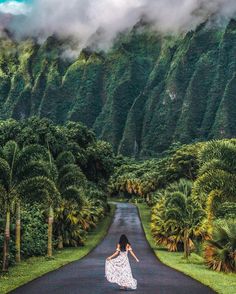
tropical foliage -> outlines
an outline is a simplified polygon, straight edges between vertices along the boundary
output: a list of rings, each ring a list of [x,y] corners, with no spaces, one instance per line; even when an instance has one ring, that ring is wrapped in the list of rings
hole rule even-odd
[[[215,214],[219,213],[223,214],[224,203],[233,206],[236,201],[235,197],[236,193],[236,142],[233,138],[232,140],[212,141],[206,144],[201,153],[199,157],[200,165],[199,174],[198,178],[194,184],[194,192],[197,196],[201,195],[200,201],[202,201],[202,203],[206,203],[206,208],[208,212],[208,216],[209,220],[213,218]]]
[[[217,271],[232,272],[236,272],[236,224],[235,220],[230,220],[232,221],[227,221],[219,223],[215,226],[212,237],[212,239],[208,240],[205,250],[205,256],[206,262],[210,268]]]
[[[195,247],[193,241],[198,238],[204,238],[205,233],[202,227],[202,223],[204,216],[204,211],[199,203],[195,201],[192,196],[192,184],[190,181],[181,179],[179,182],[171,184],[167,189],[160,194],[160,199],[153,208],[152,221],[151,225],[154,238],[155,238],[157,243],[166,245],[170,251],[176,251],[181,248],[183,243],[184,255],[187,259],[190,254],[190,250]]]
[[[18,122],[11,120],[0,122],[0,200],[1,204],[0,219],[5,228],[1,233],[0,243],[3,247],[3,253],[1,261],[3,271],[7,271],[14,253],[16,262],[20,262],[21,256],[25,257],[47,253],[48,257],[52,256],[54,247],[77,246],[84,244],[86,237],[86,232],[97,225],[98,221],[105,215],[108,208],[105,187],[113,168],[113,154],[110,145],[104,142],[96,141],[94,134],[81,124],[70,122],[63,126],[56,125],[47,119],[33,118]],[[13,241],[15,242],[15,250],[12,246]]]
[[[135,195],[139,198],[142,198],[153,204],[159,196],[159,190],[167,187],[171,183],[177,181],[182,178],[193,180],[195,179],[198,168],[198,154],[202,147],[202,143],[198,143],[193,145],[182,145],[184,146],[175,145],[165,152],[162,157],[141,161],[124,160],[122,164],[118,161],[116,165],[115,171],[109,182],[109,190],[111,195],[127,196],[128,197]]]
[[[123,158],[123,162],[119,159],[116,163],[115,171],[110,180],[109,185],[110,195],[122,197],[137,201],[146,201],[152,211],[151,229],[154,239],[159,246],[164,246],[170,251],[183,251],[186,258],[194,251],[204,256],[209,267],[216,270],[235,271],[235,264],[230,259],[230,266],[228,259],[235,258],[234,249],[231,253],[229,248],[233,248],[232,243],[235,237],[235,231],[232,225],[228,225],[224,232],[228,234],[227,244],[223,244],[215,237],[219,228],[215,225],[219,220],[229,222],[236,216],[236,174],[235,170],[236,162],[236,139],[224,139],[186,145],[174,145],[157,158],[143,161],[134,161]],[[204,245],[207,249],[203,250]]]

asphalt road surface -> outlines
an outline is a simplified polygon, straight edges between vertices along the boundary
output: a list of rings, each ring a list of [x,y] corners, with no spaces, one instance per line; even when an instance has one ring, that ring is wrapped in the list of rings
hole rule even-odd
[[[53,293],[60,294],[111,294],[129,292],[134,292],[138,294],[211,294],[216,292],[189,277],[162,264],[157,259],[146,240],[140,221],[137,208],[131,204],[123,203],[118,203],[113,222],[104,240],[88,255],[82,259],[69,264],[55,271],[49,273],[11,292],[17,294],[49,294]],[[109,283],[104,276],[104,271],[105,259],[114,252],[120,236],[123,233],[127,235],[134,251],[141,262],[137,263],[130,255],[129,257],[134,278],[138,280],[138,286],[137,290],[120,290],[118,285]]]

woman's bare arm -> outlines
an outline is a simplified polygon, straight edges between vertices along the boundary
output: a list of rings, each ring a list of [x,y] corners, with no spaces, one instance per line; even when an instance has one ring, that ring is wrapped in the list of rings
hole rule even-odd
[[[119,252],[117,250],[116,252],[107,258],[107,260],[109,260],[113,258],[119,254]]]
[[[128,249],[131,254],[138,263],[139,261],[139,260],[133,251],[130,245],[128,248]]]
[[[107,260],[110,260],[119,254],[120,250],[119,245],[118,245],[116,250],[112,255],[107,258]]]

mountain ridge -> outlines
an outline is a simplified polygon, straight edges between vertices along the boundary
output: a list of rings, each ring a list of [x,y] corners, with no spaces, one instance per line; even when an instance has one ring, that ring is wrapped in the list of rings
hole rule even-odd
[[[202,24],[194,31],[189,32],[183,36],[163,36],[147,29],[136,29],[119,37],[112,49],[107,52],[96,52],[86,49],[82,50],[78,58],[73,61],[63,59],[62,55],[67,45],[65,41],[59,40],[54,36],[50,37],[41,45],[30,39],[17,43],[8,38],[1,38],[0,46],[0,119],[12,118],[19,119],[34,115],[42,117],[47,117],[59,123],[63,123],[67,120],[81,121],[96,132],[97,137],[109,141],[113,146],[115,152],[127,155],[144,156],[151,156],[168,148],[174,142],[188,143],[198,140],[205,140],[215,138],[232,137],[236,135],[236,107],[234,102],[236,94],[235,88],[236,70],[235,58],[236,54],[236,21],[232,19],[225,28],[210,27],[206,24]]]

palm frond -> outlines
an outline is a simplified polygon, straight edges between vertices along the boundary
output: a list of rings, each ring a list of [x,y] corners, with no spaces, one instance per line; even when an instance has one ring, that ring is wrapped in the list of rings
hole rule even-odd
[[[27,201],[34,201],[36,202],[49,204],[55,202],[57,202],[60,198],[60,194],[57,189],[54,182],[46,177],[42,176],[39,176],[31,178],[22,181],[16,188],[21,197]]]

